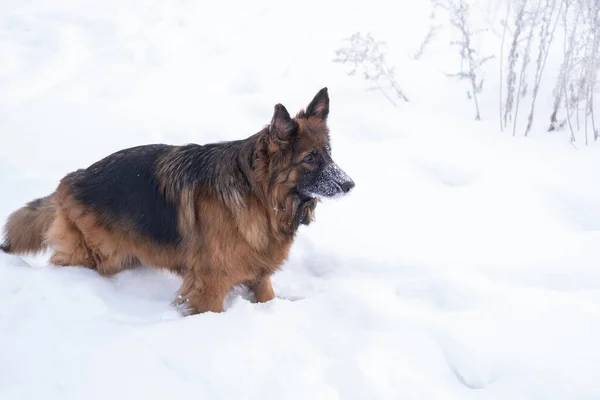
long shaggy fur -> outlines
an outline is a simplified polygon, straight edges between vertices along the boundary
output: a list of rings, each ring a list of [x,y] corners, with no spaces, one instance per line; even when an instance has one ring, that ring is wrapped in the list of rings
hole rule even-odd
[[[12,214],[5,227],[5,240],[1,250],[12,253],[37,252],[50,245],[53,252],[50,261],[55,265],[89,267],[106,276],[143,264],[171,269],[184,278],[175,304],[183,304],[189,313],[223,310],[223,298],[235,285],[246,284],[253,290],[257,301],[264,302],[275,298],[270,277],[286,259],[299,226],[312,222],[318,197],[329,197],[348,192],[355,185],[331,160],[328,129],[326,123],[329,107],[329,99],[326,88],[318,93],[308,107],[292,119],[283,105],[277,104],[270,124],[257,133],[243,140],[202,145],[171,146],[162,144],[140,146],[119,151],[89,166],[66,175],[52,195],[32,202]]]
[[[12,213],[7,220],[5,227],[5,237],[4,242],[0,247],[4,251],[24,254],[31,253],[37,253],[47,248],[46,233],[54,217],[54,208],[51,199],[52,195],[29,202],[25,207],[24,207]]]

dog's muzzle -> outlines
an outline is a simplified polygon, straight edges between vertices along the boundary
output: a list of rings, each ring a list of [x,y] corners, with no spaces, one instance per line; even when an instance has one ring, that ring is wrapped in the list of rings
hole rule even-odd
[[[336,163],[331,163],[330,165],[333,170],[332,175],[334,180],[339,186],[340,190],[342,194],[346,194],[350,192],[355,186],[354,182]]]
[[[325,166],[315,181],[303,190],[304,194],[312,198],[328,198],[339,197],[348,194],[355,186],[354,182],[338,165],[331,161],[329,164]]]

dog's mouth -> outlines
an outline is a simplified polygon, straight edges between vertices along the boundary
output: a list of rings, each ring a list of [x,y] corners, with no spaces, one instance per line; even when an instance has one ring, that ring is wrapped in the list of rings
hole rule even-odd
[[[316,203],[315,197],[309,195],[296,192],[295,197],[297,204],[295,220],[296,228],[302,225],[308,225],[311,219],[310,216],[310,209],[314,210]]]
[[[330,199],[342,197],[350,192],[355,185],[353,181],[350,180],[343,183],[339,183],[335,181],[320,181],[316,187],[297,191],[297,197],[302,202],[317,199]]]
[[[296,191],[295,196],[300,204],[303,204],[312,200],[318,197],[318,196],[300,192],[301,191]]]

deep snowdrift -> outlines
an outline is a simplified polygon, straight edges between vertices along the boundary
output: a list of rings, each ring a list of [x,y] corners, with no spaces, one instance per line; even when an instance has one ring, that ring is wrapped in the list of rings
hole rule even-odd
[[[597,248],[600,237],[599,148],[574,149],[562,135],[537,130],[528,140],[499,133],[494,123],[472,121],[471,105],[439,71],[434,61],[407,65],[398,75],[412,95],[410,104],[396,108],[330,60],[339,40],[362,28],[399,36],[395,44],[410,51],[418,47],[427,13],[426,1],[400,13],[382,10],[385,2],[304,3],[297,5],[265,0],[222,5],[186,2],[27,2],[3,7],[0,24],[0,112],[0,219],[33,198],[49,194],[63,175],[123,147],[154,142],[183,143],[233,139],[252,134],[269,122],[274,104],[281,102],[292,112],[304,106],[323,85],[330,88],[333,156],[358,184],[350,197],[318,205],[316,224],[301,229],[289,261],[273,280],[278,299],[266,304],[251,304],[243,289],[236,289],[227,300],[227,312],[182,318],[169,305],[181,280],[165,272],[142,268],[107,279],[82,268],[58,268],[47,264],[46,255],[23,258],[0,254],[0,399],[200,398],[205,399],[489,399],[588,399],[600,397],[600,273]]]

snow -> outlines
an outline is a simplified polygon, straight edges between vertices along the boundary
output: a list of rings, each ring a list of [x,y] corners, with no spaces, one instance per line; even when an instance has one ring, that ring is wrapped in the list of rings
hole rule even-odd
[[[427,30],[429,2],[390,5],[382,0],[288,4],[269,0],[234,0],[225,4],[184,1],[28,1],[3,3],[0,26],[0,221],[26,202],[52,192],[61,176],[122,148],[147,143],[199,143],[240,138],[256,132],[270,120],[274,104],[282,102],[292,114],[306,105],[322,86],[329,87],[333,158],[357,185],[351,195],[319,204],[315,223],[301,229],[289,260],[273,278],[276,300],[255,305],[244,288],[236,288],[227,299],[225,313],[182,317],[170,305],[181,279],[165,271],[141,268],[108,279],[83,268],[49,266],[46,254],[31,258],[0,254],[0,399],[46,399],[206,398],[215,399],[587,399],[600,398],[600,274],[597,244],[600,239],[600,187],[596,181],[600,160],[599,146],[570,145],[566,133],[547,133],[540,122],[528,138],[498,131],[496,93],[491,89],[481,97],[482,121],[473,121],[473,107],[464,94],[464,85],[443,75],[459,66],[441,36],[418,62],[410,59]],[[396,107],[333,61],[334,50],[354,32],[368,30],[390,42],[390,62],[398,66],[397,79],[411,101]]]

